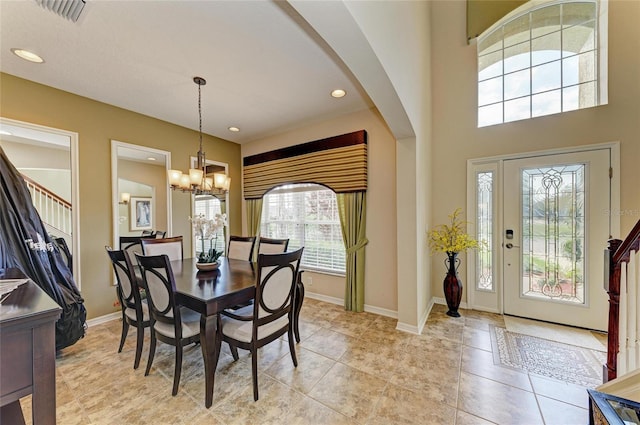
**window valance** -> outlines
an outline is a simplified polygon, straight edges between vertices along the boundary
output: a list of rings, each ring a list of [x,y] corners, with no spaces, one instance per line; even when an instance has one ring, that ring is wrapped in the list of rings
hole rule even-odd
[[[299,183],[314,183],[321,184],[330,188],[337,193],[361,192],[367,190],[367,135],[365,129],[355,132],[314,141],[243,158],[244,199],[261,199],[270,189],[284,184]]]
[[[467,0],[467,40],[469,41],[476,38],[495,23],[510,12],[525,3],[525,0]]]

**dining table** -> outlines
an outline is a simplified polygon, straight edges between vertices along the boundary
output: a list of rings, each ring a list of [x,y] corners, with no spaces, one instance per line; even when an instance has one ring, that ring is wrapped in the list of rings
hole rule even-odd
[[[205,370],[205,405],[208,409],[212,404],[216,363],[221,345],[221,341],[217,340],[217,314],[223,310],[234,306],[249,303],[255,296],[255,289],[257,265],[249,261],[221,257],[218,261],[219,265],[216,270],[208,271],[201,271],[196,268],[197,259],[191,258],[170,261],[176,285],[176,302],[201,314],[200,327],[200,340]]]

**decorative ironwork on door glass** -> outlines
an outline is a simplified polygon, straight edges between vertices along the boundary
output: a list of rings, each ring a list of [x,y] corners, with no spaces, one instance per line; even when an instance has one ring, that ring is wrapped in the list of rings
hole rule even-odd
[[[478,248],[476,254],[477,258],[476,265],[476,289],[481,290],[493,291],[494,287],[492,255],[493,215],[493,188],[494,172],[479,172],[477,175],[476,187],[477,185],[476,226],[476,239],[483,242]]]
[[[584,259],[585,237],[585,164],[573,164],[546,168],[522,169],[522,289],[521,296],[579,304],[585,304],[585,263]]]

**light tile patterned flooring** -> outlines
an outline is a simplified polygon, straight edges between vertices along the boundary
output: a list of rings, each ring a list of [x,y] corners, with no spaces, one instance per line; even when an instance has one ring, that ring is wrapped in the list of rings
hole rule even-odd
[[[148,344],[148,333],[140,369],[133,370],[135,330],[131,331],[122,353],[117,353],[121,324],[119,320],[89,328],[84,339],[63,350],[56,360],[57,424],[190,424],[422,424],[588,424],[588,397],[585,388],[494,365],[488,326],[504,326],[503,316],[461,309],[462,318],[448,318],[445,306],[434,306],[422,335],[413,335],[395,330],[396,320],[372,314],[346,312],[338,306],[306,298],[301,315],[301,343],[297,344],[299,366],[294,369],[285,339],[277,341],[259,351],[259,402],[253,402],[250,359],[246,351],[240,350],[241,360],[234,362],[225,344],[216,373],[213,407],[205,410],[203,365],[200,346],[186,347],[180,390],[177,396],[171,397],[174,357],[173,347],[160,343],[150,376],[144,377]],[[22,400],[25,416],[30,416],[30,401],[29,397]]]

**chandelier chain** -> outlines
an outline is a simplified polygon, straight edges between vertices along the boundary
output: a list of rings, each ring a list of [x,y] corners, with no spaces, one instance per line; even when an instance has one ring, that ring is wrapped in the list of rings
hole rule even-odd
[[[198,102],[199,122],[199,137],[200,151],[202,151],[202,123],[201,102],[201,85],[202,84],[198,83]]]

